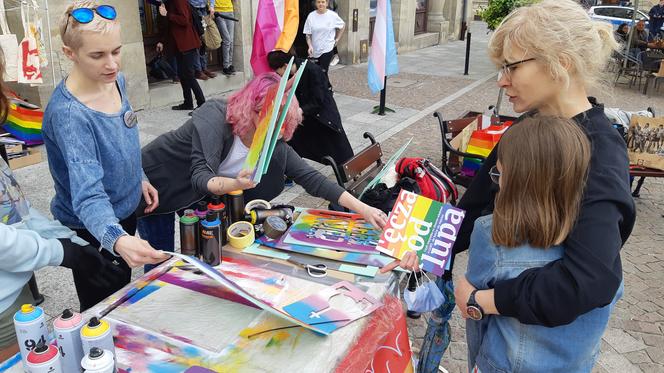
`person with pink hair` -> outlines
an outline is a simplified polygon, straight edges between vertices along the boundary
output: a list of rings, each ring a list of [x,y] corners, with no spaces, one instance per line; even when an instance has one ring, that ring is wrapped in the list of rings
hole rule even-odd
[[[287,113],[283,126],[280,140],[276,144],[267,172],[256,186],[251,180],[251,175],[242,169],[256,129],[268,89],[279,83],[281,76],[271,72],[257,76],[227,99],[211,99],[194,112],[192,118],[176,130],[161,135],[142,149],[143,169],[149,180],[159,193],[160,205],[150,215],[144,216],[144,208],[140,205],[136,212],[139,217],[138,229],[141,236],[156,248],[172,252],[174,248],[174,213],[180,212],[211,195],[223,195],[236,190],[243,190],[245,202],[255,199],[272,200],[284,190],[284,175],[292,179],[310,194],[338,204],[360,214],[374,226],[381,228],[385,225],[387,217],[383,212],[360,201],[307,164],[287,143],[302,120],[302,114],[298,102],[294,99]]]

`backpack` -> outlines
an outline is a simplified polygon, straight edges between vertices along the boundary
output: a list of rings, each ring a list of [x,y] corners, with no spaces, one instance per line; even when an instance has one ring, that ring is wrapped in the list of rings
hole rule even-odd
[[[418,184],[420,191],[419,195],[444,203],[450,203],[455,204],[458,197],[458,192],[456,187],[451,178],[436,167],[426,158],[402,158],[397,163],[395,168],[400,177],[408,177],[414,179]]]

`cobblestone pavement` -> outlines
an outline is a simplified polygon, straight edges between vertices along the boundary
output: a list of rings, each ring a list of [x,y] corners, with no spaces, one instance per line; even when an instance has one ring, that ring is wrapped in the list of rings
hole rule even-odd
[[[486,56],[485,48],[488,37],[483,24],[475,22],[471,27],[473,34],[470,75],[463,77],[464,44],[458,41],[398,56],[402,73],[388,80],[387,104],[398,112],[382,117],[370,114],[371,108],[377,104],[378,97],[369,94],[366,85],[366,65],[338,66],[331,71],[330,78],[336,92],[335,96],[351,143],[357,151],[368,143],[361,136],[364,131],[371,131],[381,142],[385,158],[389,156],[412,136],[413,140],[406,154],[413,157],[427,157],[440,166],[441,140],[437,122],[430,114],[438,110],[445,118],[454,119],[469,110],[482,111],[490,104],[495,104],[498,94],[493,74],[496,70]],[[664,180],[648,178],[636,202],[638,213],[635,229],[622,252],[625,287],[625,295],[618,303],[602,342],[601,354],[594,372],[664,372],[664,221],[663,212]],[[45,310],[52,317],[66,307],[77,307],[71,273],[60,268],[46,268],[36,272],[41,290],[46,295]],[[612,89],[603,89],[593,93],[602,102],[628,110],[639,110],[651,106],[659,113],[664,113],[664,93],[653,93],[652,97],[647,97],[622,83]],[[16,171],[18,179],[33,205],[41,211],[48,212],[53,189],[46,162]],[[186,115],[163,108],[140,112],[141,143],[146,144],[160,134],[178,127],[187,119]],[[466,350],[464,324],[456,311],[452,319],[452,343],[441,364],[450,372],[466,372]],[[326,206],[326,201],[306,195],[300,187],[292,187],[278,199],[306,207]],[[409,320],[409,332],[414,350],[419,350],[426,326],[425,315],[421,320]],[[457,275],[464,273],[467,259],[462,253],[455,265]],[[513,114],[506,102],[501,113]],[[325,174],[330,175],[330,169],[315,165]],[[138,276],[143,272],[137,269],[133,275]]]

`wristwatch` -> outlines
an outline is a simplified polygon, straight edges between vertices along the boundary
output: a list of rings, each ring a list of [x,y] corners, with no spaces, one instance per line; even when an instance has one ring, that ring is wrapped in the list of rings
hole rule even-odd
[[[480,289],[475,289],[470,295],[467,303],[467,307],[466,311],[469,317],[473,320],[480,320],[484,317],[484,312],[481,306],[476,302],[475,297],[476,292]]]

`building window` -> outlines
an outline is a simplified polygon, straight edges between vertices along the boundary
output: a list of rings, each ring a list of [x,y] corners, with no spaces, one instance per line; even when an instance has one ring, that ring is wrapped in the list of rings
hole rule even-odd
[[[415,28],[414,33],[419,34],[426,32],[427,24],[427,16],[428,0],[416,0]]]

